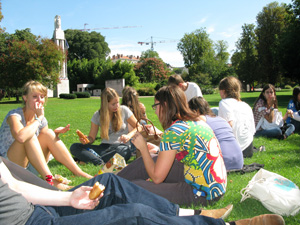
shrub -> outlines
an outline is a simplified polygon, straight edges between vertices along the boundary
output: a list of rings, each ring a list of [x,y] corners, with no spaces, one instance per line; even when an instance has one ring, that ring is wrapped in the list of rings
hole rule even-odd
[[[138,94],[140,95],[138,96],[152,96],[156,94],[156,92],[154,88],[152,87],[143,87],[145,88],[141,88],[137,90]]]
[[[76,95],[75,94],[61,93],[59,96],[60,98],[65,99],[76,99]]]
[[[214,88],[210,86],[201,86],[201,90],[202,94],[214,94]]]
[[[86,92],[77,92],[73,93],[75,94],[77,98],[90,98],[90,93]]]

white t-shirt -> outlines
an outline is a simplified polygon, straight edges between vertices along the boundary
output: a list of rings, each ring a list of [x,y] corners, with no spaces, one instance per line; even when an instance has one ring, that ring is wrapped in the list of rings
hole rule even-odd
[[[246,103],[242,101],[237,101],[236,99],[230,98],[225,98],[227,99],[222,99],[219,103],[219,109],[218,116],[222,117],[223,118],[227,121],[232,121],[232,126],[233,132],[243,152],[251,143],[253,141],[253,137],[255,133],[255,126],[253,113],[251,107]]]
[[[200,88],[196,83],[192,82],[187,82],[188,86],[186,90],[185,91],[186,96],[187,100],[188,101],[194,97],[198,97],[198,96],[202,97],[202,93]]]

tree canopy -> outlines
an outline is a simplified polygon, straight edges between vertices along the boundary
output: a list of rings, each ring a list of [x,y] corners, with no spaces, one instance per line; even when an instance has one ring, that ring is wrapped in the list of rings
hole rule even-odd
[[[105,60],[108,55],[109,55],[110,51],[108,44],[105,40],[105,38],[101,34],[94,31],[89,33],[90,32],[77,30],[67,29],[69,30],[65,30],[65,37],[69,45],[68,54],[68,59],[71,60],[75,59],[75,58],[80,60],[85,58],[89,60],[97,58]]]
[[[43,39],[36,36],[33,42],[32,33],[30,36],[30,29],[26,29],[11,35],[6,35],[4,51],[0,54],[0,86],[6,89],[17,91],[29,80],[36,80],[42,82],[45,86],[52,87],[58,83],[59,79],[59,74],[63,60],[64,60],[65,56],[62,50],[50,39]],[[25,35],[25,37],[30,37],[29,41],[17,38],[19,34]]]

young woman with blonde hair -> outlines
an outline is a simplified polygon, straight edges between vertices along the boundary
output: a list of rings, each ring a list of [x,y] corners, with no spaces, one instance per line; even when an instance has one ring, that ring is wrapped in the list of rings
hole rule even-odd
[[[136,128],[129,132],[129,124],[132,128],[136,127],[137,120],[131,110],[126,106],[119,104],[119,96],[115,90],[111,88],[105,88],[101,94],[101,108],[95,112],[91,120],[91,126],[89,134],[86,138],[90,141],[88,144],[84,138],[80,138],[80,143],[74,143],[70,148],[71,153],[78,159],[86,163],[90,162],[95,165],[99,165],[106,162],[116,153],[118,153],[125,158],[126,162],[130,158],[133,150],[129,141],[136,131]],[[100,136],[102,140],[101,145],[93,145],[99,130],[100,127]]]
[[[64,165],[73,173],[78,176],[92,178],[92,176],[84,172],[78,167],[65,145],[59,138],[58,134],[68,132],[70,125],[52,130],[48,128],[48,123],[44,114],[44,105],[47,99],[47,88],[37,81],[28,81],[23,88],[23,96],[24,107],[11,110],[6,116],[0,129],[0,155],[25,168],[32,165],[43,178],[49,183],[56,186],[61,189],[67,189],[67,186],[56,181],[47,165],[47,162],[51,153],[55,159]]]

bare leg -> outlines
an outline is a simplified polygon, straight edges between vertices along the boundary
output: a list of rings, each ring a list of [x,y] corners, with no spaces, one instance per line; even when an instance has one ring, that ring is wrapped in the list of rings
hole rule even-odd
[[[38,140],[36,136],[35,136],[30,139],[24,143],[20,143],[16,141],[11,145],[7,153],[8,159],[13,162],[25,168],[27,167],[29,161],[33,166],[38,172],[44,178],[48,175],[52,175],[50,170],[47,165],[44,155]]]
[[[94,177],[82,171],[81,169],[76,163],[73,159],[70,153],[64,144],[59,138],[60,137],[56,136],[53,130],[49,129],[48,132],[39,134],[38,139],[45,155],[45,157],[49,157],[49,151],[51,152],[55,159],[64,165],[75,175],[84,177],[89,178],[90,178]]]
[[[44,180],[46,177],[46,175],[52,175],[52,174],[48,166],[42,150],[38,139],[36,136],[35,136],[30,139],[24,143],[20,143],[16,141],[11,145],[7,153],[7,156],[9,160],[23,167],[24,168],[26,168],[29,162],[31,163],[33,167],[37,170]],[[54,186],[62,190],[66,190],[70,188],[69,186],[62,184],[59,183],[54,180]]]

